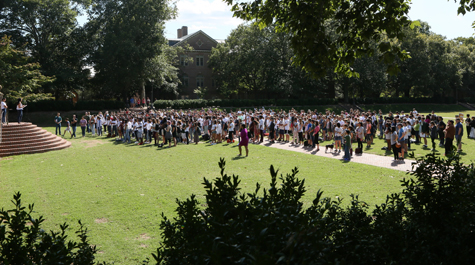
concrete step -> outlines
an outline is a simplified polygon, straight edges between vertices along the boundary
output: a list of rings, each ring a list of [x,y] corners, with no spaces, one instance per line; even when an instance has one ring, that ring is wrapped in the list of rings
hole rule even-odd
[[[67,141],[64,143],[59,144],[44,146],[34,148],[17,150],[13,149],[4,150],[0,151],[0,157],[4,157],[16,155],[27,154],[39,153],[51,151],[64,149],[70,147],[71,143]]]
[[[2,141],[0,144],[0,157],[23,154],[27,154],[51,151],[54,150],[58,150],[70,147],[71,143],[66,140],[30,123],[10,123],[9,125],[3,126],[2,133]]]
[[[27,138],[20,139],[22,138],[17,138],[11,139],[7,141],[3,141],[0,145],[0,149],[4,148],[20,146],[28,145],[35,146],[40,145],[43,143],[58,142],[61,138],[54,135],[45,135],[44,137],[39,138],[35,137]]]

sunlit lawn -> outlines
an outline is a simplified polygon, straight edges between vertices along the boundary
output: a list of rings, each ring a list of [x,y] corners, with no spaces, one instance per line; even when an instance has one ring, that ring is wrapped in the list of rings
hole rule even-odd
[[[224,144],[213,146],[202,143],[198,145],[182,145],[168,149],[159,149],[150,145],[143,146],[120,144],[116,144],[112,139],[88,137],[84,138],[72,139],[72,147],[64,150],[39,154],[17,156],[0,160],[0,204],[5,210],[12,206],[10,201],[14,192],[19,191],[23,193],[23,203],[35,203],[35,211],[46,218],[45,228],[58,229],[58,224],[67,222],[77,229],[76,220],[81,219],[90,230],[91,242],[98,245],[100,252],[97,256],[99,260],[113,261],[117,264],[138,264],[159,246],[160,238],[159,222],[161,212],[171,217],[176,206],[175,198],[184,199],[195,193],[204,202],[202,185],[203,177],[211,179],[218,177],[219,173],[217,164],[221,156],[227,160],[226,172],[240,176],[243,192],[254,191],[256,181],[267,187],[270,180],[268,169],[271,163],[283,173],[289,173],[293,167],[297,166],[300,172],[298,176],[306,180],[307,195],[303,199],[308,206],[319,189],[324,190],[324,195],[334,198],[339,195],[347,205],[351,193],[359,194],[361,199],[372,205],[384,202],[387,194],[401,190],[400,180],[407,176],[404,172],[353,163],[343,163],[339,160],[320,157],[256,145],[250,145],[250,157],[237,159],[237,146]],[[49,131],[54,132],[54,127],[47,127]]]

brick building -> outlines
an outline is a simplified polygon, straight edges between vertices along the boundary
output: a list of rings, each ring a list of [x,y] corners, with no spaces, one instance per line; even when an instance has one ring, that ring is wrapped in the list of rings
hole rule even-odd
[[[194,92],[197,87],[207,88],[206,98],[213,98],[217,97],[216,89],[213,78],[211,68],[208,67],[208,60],[210,56],[212,48],[217,46],[220,41],[214,39],[201,30],[189,35],[188,34],[188,28],[184,25],[182,28],[177,30],[177,38],[168,40],[169,46],[178,46],[188,44],[194,49],[180,56],[180,78],[182,82],[180,98],[199,98]],[[187,57],[191,57],[193,61],[187,62]]]

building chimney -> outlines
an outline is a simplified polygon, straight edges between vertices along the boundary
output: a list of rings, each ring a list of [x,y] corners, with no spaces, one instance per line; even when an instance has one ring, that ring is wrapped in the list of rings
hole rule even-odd
[[[187,26],[183,26],[181,30],[182,32],[182,36],[187,36],[188,34],[188,27]]]
[[[181,38],[183,36],[182,33],[182,29],[177,29],[177,38]]]

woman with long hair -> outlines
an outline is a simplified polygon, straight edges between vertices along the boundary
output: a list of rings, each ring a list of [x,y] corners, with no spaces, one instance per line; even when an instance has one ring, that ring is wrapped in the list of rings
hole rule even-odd
[[[22,102],[22,98],[19,98],[18,101],[16,109],[17,109],[18,115],[18,123],[20,124],[22,120],[23,116],[23,109],[28,106],[27,105],[23,105]]]

